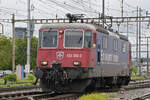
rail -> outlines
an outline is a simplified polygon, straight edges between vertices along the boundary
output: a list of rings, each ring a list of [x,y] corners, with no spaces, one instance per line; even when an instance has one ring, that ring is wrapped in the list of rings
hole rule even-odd
[[[80,96],[84,94],[63,94],[49,93],[45,93],[41,92],[41,91],[38,86],[33,86],[35,87],[25,87],[25,91],[24,89],[25,92],[23,92],[15,93],[14,91],[23,90],[23,87],[18,87],[18,89],[15,87],[10,88],[6,88],[4,89],[3,87],[3,90],[0,88],[0,91],[2,91],[4,92],[12,90],[14,93],[0,93],[0,99],[3,98],[7,98],[7,100],[29,100],[27,99],[39,100],[43,99],[50,100],[77,100],[79,97]],[[143,80],[141,81],[135,81],[131,82],[128,86],[124,86],[121,88],[113,88],[115,89],[108,88],[108,87],[102,90],[96,92],[117,92],[123,88],[124,88],[124,92],[126,90],[131,90],[141,88],[145,88],[150,87],[150,80]],[[38,87],[39,91],[28,91],[32,89],[31,88],[34,89],[34,88],[37,89]],[[136,100],[142,100],[140,99],[133,99]],[[91,92],[93,92],[92,90]]]

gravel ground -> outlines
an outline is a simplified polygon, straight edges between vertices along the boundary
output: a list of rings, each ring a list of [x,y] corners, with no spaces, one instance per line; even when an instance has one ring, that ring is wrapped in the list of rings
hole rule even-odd
[[[114,94],[116,95],[115,98],[109,99],[112,100],[131,100],[137,97],[140,97],[144,95],[145,94],[146,94],[150,93],[150,88],[147,88],[143,89],[139,89],[127,91],[124,91],[124,93],[120,92]]]

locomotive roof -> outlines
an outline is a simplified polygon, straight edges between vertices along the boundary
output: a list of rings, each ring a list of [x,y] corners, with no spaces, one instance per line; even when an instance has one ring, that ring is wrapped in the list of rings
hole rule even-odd
[[[77,28],[75,29],[82,28],[87,28],[92,30],[96,30],[96,27],[95,26],[91,24],[79,23],[54,23],[56,24],[52,24],[44,25],[40,28],[42,29],[46,29],[55,28]]]
[[[124,40],[128,41],[128,40],[125,36],[118,33],[112,32],[108,30],[97,25],[92,24],[80,23],[54,23],[52,24],[44,25],[40,28],[42,29],[46,29],[57,28],[73,28],[74,29],[85,28],[98,31],[103,33],[111,35]]]

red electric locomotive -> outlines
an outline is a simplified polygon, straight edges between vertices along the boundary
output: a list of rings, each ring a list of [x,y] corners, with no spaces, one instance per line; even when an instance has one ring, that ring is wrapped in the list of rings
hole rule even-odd
[[[40,86],[43,91],[47,91],[49,92],[53,91],[58,92],[82,92],[88,89],[93,89],[106,86],[111,86],[111,87],[115,85],[119,86],[128,84],[130,79],[130,67],[131,51],[130,44],[127,38],[123,36],[105,29],[99,26],[93,24],[77,23],[57,23],[55,24],[43,25],[40,30],[39,35],[39,43],[37,57],[37,69],[35,74],[38,79],[40,79]]]

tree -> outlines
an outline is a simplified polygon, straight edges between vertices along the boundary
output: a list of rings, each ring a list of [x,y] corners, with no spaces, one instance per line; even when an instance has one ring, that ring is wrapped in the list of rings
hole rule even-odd
[[[25,65],[26,64],[27,50],[27,42],[26,38],[24,39],[16,38],[16,42],[15,40],[16,44],[16,50],[15,48],[16,52],[16,58],[15,59],[16,65],[20,64],[21,65]]]
[[[27,59],[27,38],[23,39],[21,39],[17,38],[16,41],[16,66],[17,64],[26,65]],[[32,37],[31,40],[31,46],[30,53],[31,51],[30,55],[31,53],[30,58],[31,64],[30,62],[31,66],[31,69],[33,69],[36,65],[37,46],[38,41],[36,37]]]
[[[36,37],[32,37],[31,40],[31,65],[33,69],[36,67],[37,57],[37,53],[38,39]]]
[[[2,35],[0,35],[0,70],[11,69],[12,65],[12,39],[10,38],[8,38]],[[16,52],[15,57],[15,63],[16,65],[20,64],[22,65],[26,65],[27,53],[27,38],[23,39],[16,38],[16,49],[15,47]],[[31,63],[31,69],[33,69],[36,65],[37,50],[37,46],[38,40],[36,37],[32,37],[31,40],[31,61],[30,59]]]
[[[11,69],[11,65],[13,64],[11,64],[12,60],[12,44],[11,39],[6,37],[2,35],[0,35],[0,70],[5,69]]]

